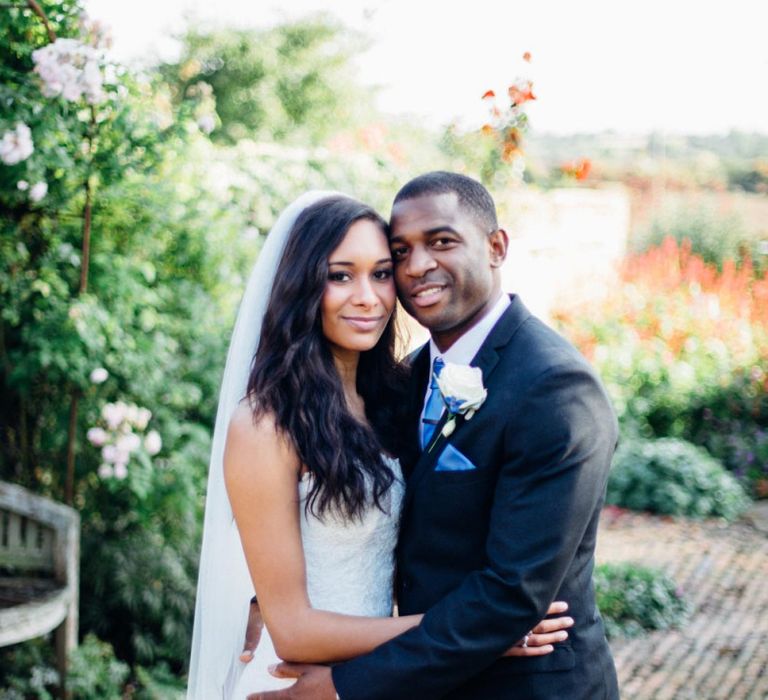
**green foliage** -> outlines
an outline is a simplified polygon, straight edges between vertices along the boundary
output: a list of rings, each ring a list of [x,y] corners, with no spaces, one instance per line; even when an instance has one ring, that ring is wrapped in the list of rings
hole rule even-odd
[[[763,367],[758,364],[751,367],[739,369],[733,372],[728,381],[713,383],[692,400],[687,410],[688,419],[682,432],[683,437],[706,447],[709,452],[723,462],[739,479],[753,487],[755,495],[762,497],[768,496],[768,375]]]
[[[120,700],[129,697],[139,700],[181,700],[185,695],[186,685],[181,677],[172,671],[166,663],[160,663],[149,667],[135,666],[129,678],[129,666],[117,658],[111,645],[98,639],[94,634],[87,634],[78,647],[70,654],[67,686],[72,700]],[[59,675],[55,668],[54,647],[52,635],[0,649],[0,700],[23,700],[34,698],[38,700],[54,700],[58,695]]]
[[[659,570],[631,563],[597,565],[594,572],[594,580],[597,604],[604,622],[606,634],[609,638],[638,636],[646,631],[671,629],[682,626],[690,614],[691,608],[671,579]]]
[[[186,683],[170,670],[167,665],[162,664],[148,669],[140,666],[136,667],[136,678],[133,696],[136,700],[183,700],[186,696]]]
[[[20,10],[11,10],[11,30],[0,38],[2,48],[0,94],[13,119],[0,114],[0,133],[21,119],[31,127],[34,153],[15,165],[0,164],[0,383],[4,398],[0,414],[0,476],[62,501],[70,409],[76,397],[74,502],[82,517],[81,628],[110,641],[123,661],[148,665],[164,661],[178,673],[186,663],[191,632],[204,485],[215,402],[232,312],[222,288],[221,261],[232,252],[226,242],[245,227],[240,215],[222,210],[220,200],[206,196],[199,181],[186,177],[187,163],[177,155],[204,137],[190,124],[188,104],[173,113],[160,108],[162,89],[146,79],[139,80],[118,67],[106,101],[95,106],[42,95],[30,53],[49,40],[38,19]],[[100,477],[101,452],[85,440],[86,430],[95,425],[105,402],[124,400],[152,410],[152,428],[162,434],[163,450],[154,458],[141,451],[131,457],[124,480]],[[55,27],[60,37],[79,37],[81,3],[43,3],[57,18]],[[80,285],[85,248],[83,234],[87,190],[93,205],[87,292]],[[20,181],[47,181],[48,194],[37,203],[16,185]],[[106,368],[108,380],[98,385],[89,378],[95,368]]]
[[[641,251],[661,245],[669,235],[679,243],[687,240],[691,242],[692,251],[702,257],[706,262],[714,264],[721,270],[725,261],[729,259],[741,265],[746,258],[760,266],[762,257],[758,250],[758,241],[749,234],[741,217],[735,213],[719,213],[710,207],[679,207],[664,210],[653,220],[645,233],[640,235],[635,243],[636,250]]]
[[[739,189],[743,191],[764,194],[768,193],[768,159],[762,159],[748,164],[732,166],[728,171],[728,181],[731,189]]]
[[[212,132],[213,139],[231,144],[245,137],[286,142],[318,142],[344,125],[352,124],[365,108],[370,108],[371,95],[358,87],[349,73],[349,59],[363,47],[360,40],[329,17],[320,15],[264,30],[227,29],[211,30],[200,27],[189,30],[182,38],[182,54],[179,62],[161,66],[159,70],[173,90],[174,100],[179,103],[206,93],[209,89],[221,127]]]
[[[706,450],[680,439],[664,438],[655,440],[627,439],[619,446],[609,478],[606,502],[634,510],[694,517],[721,517],[732,521],[746,509],[748,501],[741,486]]]
[[[70,656],[70,667],[67,679],[67,688],[74,700],[123,700],[123,689],[129,674],[128,665],[116,659],[111,645],[89,634]]]
[[[50,640],[41,638],[0,649],[0,700],[24,700],[31,697],[40,700],[52,700],[56,697],[55,691],[59,681],[59,675],[56,669],[53,654],[53,646]]]

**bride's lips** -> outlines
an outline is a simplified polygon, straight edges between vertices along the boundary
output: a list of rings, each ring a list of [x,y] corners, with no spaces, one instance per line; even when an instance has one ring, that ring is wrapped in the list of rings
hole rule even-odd
[[[348,317],[344,316],[343,319],[357,330],[365,332],[375,330],[379,327],[385,316],[367,317]]]
[[[433,283],[419,285],[411,291],[410,298],[414,305],[421,308],[432,306],[442,300],[445,294],[447,288],[447,284]]]

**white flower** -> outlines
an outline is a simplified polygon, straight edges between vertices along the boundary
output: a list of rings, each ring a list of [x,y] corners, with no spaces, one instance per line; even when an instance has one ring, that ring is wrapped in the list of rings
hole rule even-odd
[[[39,182],[32,186],[29,192],[29,197],[33,202],[37,202],[43,199],[47,195],[48,189],[48,184],[45,182]]]
[[[26,191],[29,187],[29,183],[25,180],[20,180],[17,184],[17,189],[20,191]]]
[[[142,431],[145,430],[152,415],[152,413],[149,409],[145,408],[139,408],[135,422],[135,426],[137,429]]]
[[[449,412],[455,414],[464,414],[468,421],[484,402],[487,396],[487,391],[483,384],[482,372],[480,368],[450,363],[446,363],[437,380],[438,386],[448,407]]]
[[[116,430],[125,419],[126,415],[126,405],[120,401],[116,403],[106,403],[102,409],[102,417],[106,422],[108,426],[111,430]]]
[[[109,374],[105,368],[101,367],[96,367],[90,374],[90,381],[95,384],[100,384],[104,382],[108,378]]]
[[[125,462],[119,462],[115,464],[114,471],[114,476],[119,480],[123,480],[127,477],[128,473],[127,466]]]
[[[98,467],[98,476],[103,479],[108,478],[114,476],[114,470],[111,464],[103,463]]]
[[[128,404],[125,409],[125,415],[126,419],[130,424],[135,426],[139,416],[139,408],[134,404]]]
[[[102,67],[103,57],[102,52],[75,39],[58,39],[54,42],[34,51],[32,55],[36,71],[41,78],[43,94],[48,97],[62,96],[66,101],[78,101],[83,95],[90,104],[98,104],[104,100]]]
[[[27,159],[34,151],[34,146],[32,141],[30,128],[24,123],[18,123],[14,129],[5,132],[0,140],[0,160],[7,165],[14,165]]]
[[[206,134],[210,134],[214,129],[216,125],[215,119],[213,115],[209,114],[204,114],[197,119],[197,124],[201,131]]]
[[[102,449],[102,457],[105,463],[113,463],[116,461],[118,454],[117,448],[113,445],[105,445]]]
[[[147,452],[151,457],[159,453],[162,447],[162,441],[161,437],[157,431],[153,430],[146,435],[144,442],[144,446]]]
[[[103,446],[107,441],[109,436],[102,428],[98,427],[94,427],[89,429],[87,433],[87,438],[91,444],[97,447]]]
[[[116,443],[116,448],[126,455],[137,450],[141,445],[141,440],[139,436],[131,432],[119,437]]]

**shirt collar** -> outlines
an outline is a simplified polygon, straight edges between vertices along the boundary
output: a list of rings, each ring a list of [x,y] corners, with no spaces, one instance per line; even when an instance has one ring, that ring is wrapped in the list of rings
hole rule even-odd
[[[435,358],[439,356],[446,362],[468,365],[478,352],[493,328],[511,302],[507,294],[502,293],[494,305],[485,316],[458,339],[454,343],[446,352],[440,353],[434,341],[430,338],[430,368],[433,364]]]

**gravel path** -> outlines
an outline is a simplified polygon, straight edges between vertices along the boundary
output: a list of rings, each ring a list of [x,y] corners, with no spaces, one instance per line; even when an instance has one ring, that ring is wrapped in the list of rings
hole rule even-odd
[[[597,552],[598,562],[632,561],[661,568],[674,579],[694,606],[694,613],[683,629],[656,633],[637,639],[612,642],[623,700],[768,700],[768,535],[746,522],[728,525],[715,521],[701,522],[615,511],[609,508],[604,512]]]

